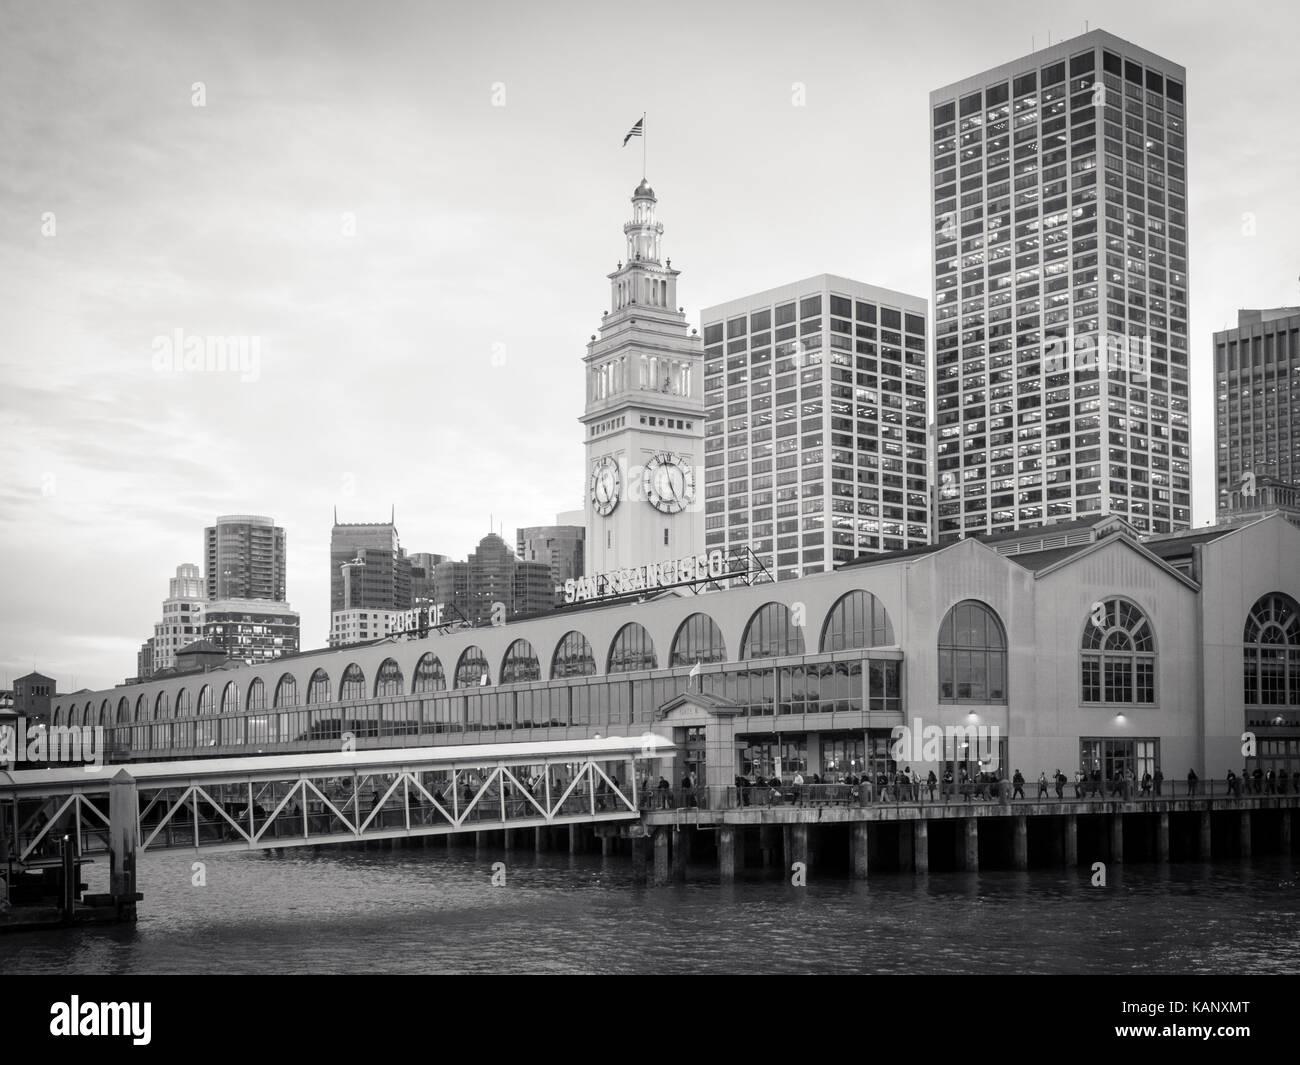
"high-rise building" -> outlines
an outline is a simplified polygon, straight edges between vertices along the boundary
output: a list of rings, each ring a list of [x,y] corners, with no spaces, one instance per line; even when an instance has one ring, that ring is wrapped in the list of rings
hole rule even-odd
[[[704,416],[701,341],[687,326],[684,311],[677,307],[677,272],[661,254],[662,223],[655,218],[656,195],[643,178],[632,196],[632,219],[624,225],[627,259],[610,275],[611,303],[584,356],[587,383],[586,404],[582,419],[586,446],[585,573],[594,574],[694,554],[704,550],[702,488]]]
[[[205,529],[206,593],[208,599],[257,599],[283,602],[286,598],[286,545],[285,530],[268,517],[253,515],[231,515],[218,518],[215,525]]]
[[[300,646],[300,616],[285,603],[266,599],[238,599],[210,600],[204,605],[203,638],[223,651],[228,658],[241,660],[249,664],[298,653]]]
[[[146,680],[153,675],[154,671],[153,659],[154,655],[154,639],[152,636],[142,644],[140,650],[137,654],[137,680]]]
[[[518,559],[504,540],[496,534],[487,534],[468,558],[469,619],[473,624],[496,623],[546,612],[553,608],[555,599],[549,564],[538,562],[525,562]]]
[[[330,567],[331,585],[331,611],[350,609],[404,610],[411,607],[411,562],[400,546],[397,530],[394,523],[338,523],[337,514],[331,537]]]
[[[1141,532],[1166,533],[1191,526],[1191,475],[1188,402],[1185,72],[1182,67],[1102,31],[1093,31],[935,91],[930,100],[934,253],[937,530],[940,542],[975,533],[998,533],[1096,513],[1119,513]]]
[[[433,603],[451,608],[449,612],[453,617],[457,615],[469,619],[472,612],[470,600],[470,566],[468,562],[456,561],[447,561],[438,564],[435,568],[433,586]]]
[[[584,575],[585,527],[580,524],[564,524],[560,519],[557,515],[557,524],[550,526],[522,528],[517,531],[517,555],[522,561],[543,563],[548,566],[553,590],[563,586],[564,582]],[[562,601],[563,595],[562,591],[554,592],[556,604]]]
[[[707,548],[748,548],[778,580],[822,571],[863,553],[904,549],[930,543],[930,503],[927,490],[926,300],[831,275],[821,275],[706,309],[702,314],[706,362],[705,517]]]
[[[434,571],[437,565],[450,560],[448,556],[424,552],[409,554],[411,573],[411,602],[413,606],[434,601]]]
[[[1273,501],[1280,506],[1294,506],[1295,486],[1300,485],[1300,307],[1239,311],[1237,328],[1214,333],[1217,510],[1220,517],[1252,511]]]
[[[175,667],[175,652],[201,638],[206,602],[206,586],[197,564],[183,564],[177,567],[176,576],[169,580],[169,594],[163,605],[163,620],[154,626],[152,673]]]

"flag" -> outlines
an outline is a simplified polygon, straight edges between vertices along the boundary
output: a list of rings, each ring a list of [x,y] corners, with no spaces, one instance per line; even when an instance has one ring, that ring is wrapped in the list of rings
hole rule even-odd
[[[697,660],[697,661],[691,669],[688,676],[688,680],[692,680],[701,673],[701,662]]]
[[[643,128],[644,116],[636,122],[626,135],[623,142],[623,146],[626,146],[629,140],[633,137],[639,137],[643,136]]]

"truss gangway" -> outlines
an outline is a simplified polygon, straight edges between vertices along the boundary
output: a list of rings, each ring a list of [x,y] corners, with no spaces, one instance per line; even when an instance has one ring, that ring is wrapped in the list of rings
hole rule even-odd
[[[169,849],[216,851],[259,850],[490,830],[638,820],[645,795],[638,787],[644,761],[672,753],[672,742],[649,733],[642,736],[260,756],[0,772],[0,828],[10,860],[24,865],[54,860],[67,837],[80,855],[131,853]]]

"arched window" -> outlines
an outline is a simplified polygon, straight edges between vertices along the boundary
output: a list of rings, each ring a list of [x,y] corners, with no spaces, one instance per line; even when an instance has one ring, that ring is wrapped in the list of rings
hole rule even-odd
[[[175,707],[175,717],[189,717],[192,713],[191,698],[188,689],[182,688],[177,695]]]
[[[491,682],[488,662],[483,651],[477,645],[470,645],[464,649],[458,660],[454,676],[454,687],[459,688],[480,686]]]
[[[213,701],[211,687],[208,685],[203,685],[200,690],[198,699],[197,712],[198,716],[209,715],[213,714]]]
[[[1262,597],[1251,608],[1244,628],[1244,701],[1246,706],[1300,706],[1300,609],[1295,600],[1284,594],[1275,592]]]
[[[760,607],[751,618],[746,628],[742,642],[742,659],[748,659],[805,654],[805,649],[802,628],[794,623],[791,612],[784,604],[772,602]]]
[[[330,702],[331,696],[331,689],[328,674],[322,669],[317,668],[313,673],[310,679],[307,696],[307,704],[311,705]]]
[[[339,697],[341,701],[358,701],[366,698],[366,685],[363,671],[357,664],[351,663],[345,670],[341,680]]]
[[[93,703],[88,701],[83,708],[81,724],[88,726],[92,725],[93,709]]]
[[[394,659],[388,658],[383,661],[376,674],[375,691],[375,697],[398,696],[404,694],[404,678],[400,667]]]
[[[274,708],[293,707],[298,706],[298,696],[296,679],[292,674],[286,673],[280,679],[276,686],[273,704]]]
[[[153,716],[155,720],[162,720],[170,716],[170,701],[166,691],[160,691],[155,699]]]
[[[104,699],[101,703],[99,711],[99,717],[98,724],[104,727],[111,726],[113,723],[111,719],[111,704],[108,699]]]
[[[251,712],[259,712],[266,710],[266,697],[265,686],[261,678],[254,678],[249,685],[246,698],[246,709]]]
[[[653,669],[657,668],[657,658],[652,639],[646,629],[638,623],[632,622],[623,626],[612,641],[608,659],[607,674]]]
[[[950,608],[940,627],[938,645],[939,700],[943,702],[1006,703],[1007,660],[1005,631],[996,613],[983,603],[969,599]]]
[[[504,657],[500,672],[500,684],[520,683],[540,680],[540,664],[531,643],[523,639],[517,639],[509,647]]]
[[[883,605],[872,593],[862,590],[854,590],[841,597],[830,610],[823,628],[820,647],[823,652],[894,645],[895,641],[892,626]]]
[[[148,701],[146,696],[142,694],[136,699],[133,722],[144,722],[148,720]]]
[[[582,632],[570,631],[563,636],[557,645],[552,659],[551,672],[552,679],[559,679],[568,677],[594,675],[596,671],[593,652],[590,644]]]
[[[129,700],[124,696],[119,699],[116,714],[116,724],[122,724],[128,723],[130,719],[130,707]]]
[[[1081,700],[1086,703],[1131,704],[1151,704],[1155,702],[1155,647],[1152,629],[1146,616],[1136,605],[1124,599],[1113,598],[1095,605],[1086,623],[1081,644]]]
[[[678,628],[671,646],[669,666],[693,665],[697,663],[715,663],[728,661],[725,642],[720,629],[709,615],[697,612],[687,617]]]
[[[227,684],[223,690],[220,710],[221,714],[233,714],[239,712],[238,697],[238,690],[236,684],[232,681]]]
[[[442,665],[437,656],[430,652],[422,655],[418,662],[413,681],[413,693],[429,692],[446,690],[446,681]]]

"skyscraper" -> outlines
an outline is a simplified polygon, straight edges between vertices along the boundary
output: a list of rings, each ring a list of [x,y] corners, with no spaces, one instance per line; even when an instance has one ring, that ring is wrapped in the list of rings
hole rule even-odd
[[[1295,493],[1285,486],[1300,486],[1300,307],[1241,311],[1236,328],[1214,333],[1217,510],[1220,516],[1257,509],[1268,495],[1278,495],[1293,502]]]
[[[285,603],[262,599],[239,598],[224,600],[209,600],[205,605],[202,637],[226,653],[227,657],[243,661],[249,664],[298,653],[300,641],[300,616]]]
[[[553,589],[563,586],[565,581],[584,575],[585,537],[585,527],[579,524],[565,524],[561,522],[561,516],[557,516],[557,524],[552,526],[520,528],[517,532],[517,555],[523,561],[544,563],[549,566],[550,579]],[[557,603],[562,597],[562,593],[555,593]]]
[[[704,422],[701,343],[676,304],[678,272],[661,255],[662,223],[655,218],[656,195],[644,179],[632,193],[633,218],[624,225],[627,259],[610,275],[611,303],[586,353],[587,398],[583,418],[586,445],[585,568],[588,575],[693,554],[703,550],[703,515],[699,500]]]
[[[704,492],[707,548],[748,547],[778,580],[824,571],[859,554],[925,545],[930,542],[930,504],[927,492],[926,381],[926,300],[827,274],[704,309],[706,431]]]
[[[272,518],[255,515],[229,515],[218,518],[215,525],[205,529],[206,593],[208,599],[261,599],[282,602],[286,600],[286,530],[275,525]]]
[[[398,533],[394,523],[338,523],[337,516],[332,531],[330,557],[331,611],[351,609],[404,610],[411,606],[411,564],[399,543]],[[345,577],[344,566],[349,569]]]
[[[934,259],[937,533],[941,541],[975,533],[1001,532],[1094,513],[1119,513],[1144,532],[1166,532],[1191,526],[1191,481],[1188,406],[1185,72],[1180,66],[1102,31],[1092,31],[931,93]]]
[[[175,576],[169,580],[169,593],[163,605],[163,620],[155,625],[151,668],[153,673],[174,667],[176,651],[201,638],[206,601],[205,586],[198,564],[183,564],[177,567]]]

